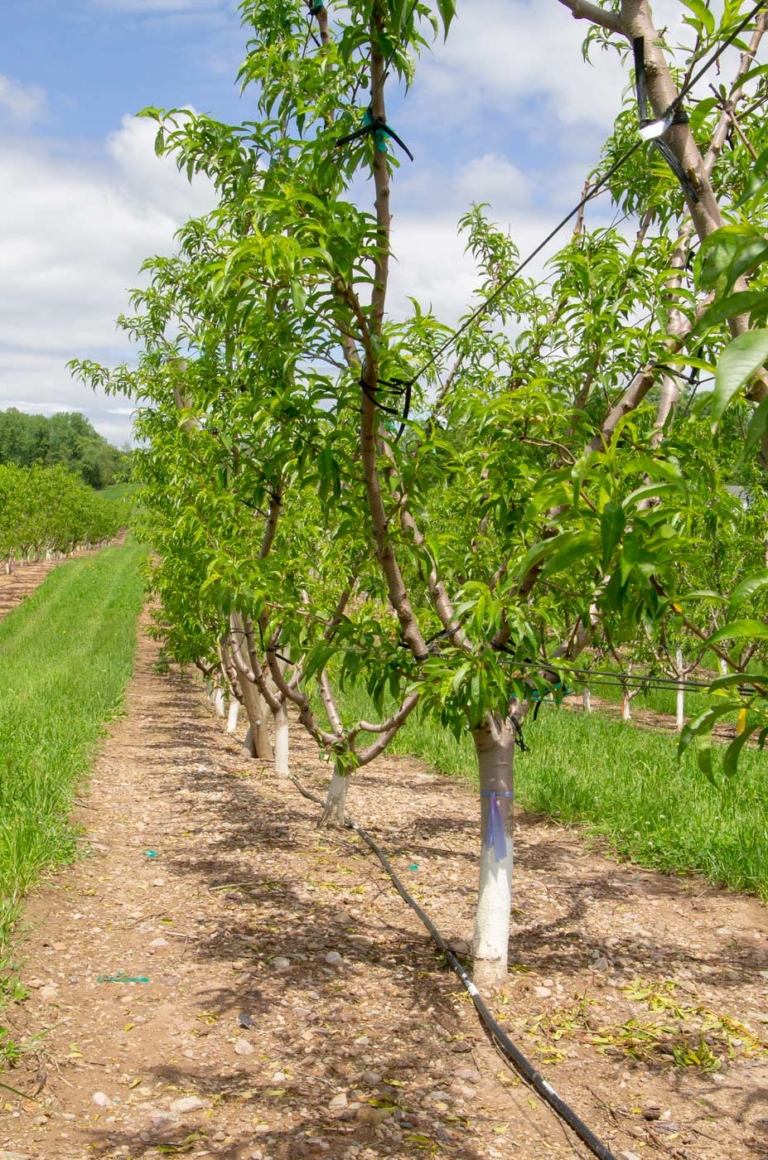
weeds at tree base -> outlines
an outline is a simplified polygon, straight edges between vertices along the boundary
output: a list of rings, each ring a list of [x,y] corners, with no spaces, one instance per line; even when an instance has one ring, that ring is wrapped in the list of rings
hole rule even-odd
[[[700,1003],[682,1003],[676,997],[675,983],[667,979],[656,984],[637,978],[622,991],[630,1001],[643,1004],[652,1017],[634,1016],[617,1025],[609,1025],[596,1021],[592,1009],[597,1002],[585,994],[578,996],[572,1004],[519,1021],[519,1028],[537,1042],[544,1063],[555,1064],[564,1062],[568,1056],[560,1045],[570,1041],[590,1045],[603,1055],[620,1056],[653,1066],[692,1067],[706,1073],[718,1072],[724,1063],[742,1057],[768,1056],[768,1043],[737,1020],[713,1011]],[[508,1012],[503,1010],[498,1014],[508,1017]]]

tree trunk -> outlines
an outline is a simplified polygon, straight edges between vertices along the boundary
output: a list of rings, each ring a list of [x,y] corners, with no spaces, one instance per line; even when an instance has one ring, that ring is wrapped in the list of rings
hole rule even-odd
[[[582,690],[582,703],[584,712],[588,714],[592,713],[591,696],[591,692],[588,686],[584,686]]]
[[[677,731],[682,731],[685,721],[685,680],[683,674],[683,657],[681,649],[677,649],[676,656],[676,662],[678,674],[682,678],[677,688],[676,705],[676,727]]]
[[[289,722],[286,704],[282,702],[278,710],[274,715],[275,737],[275,773],[280,776],[288,776],[290,772],[289,757]]]
[[[217,717],[224,718],[225,714],[225,697],[223,689],[217,685],[213,690],[211,698],[215,712]]]
[[[630,722],[632,718],[631,709],[631,696],[627,690],[622,690],[621,707],[621,715],[622,721]]]
[[[238,722],[240,706],[240,702],[235,697],[231,697],[229,704],[227,726],[227,733],[232,734],[236,733]]]
[[[507,978],[508,952],[513,862],[513,760],[515,731],[511,718],[489,717],[485,724],[472,732],[478,761],[481,798],[481,844],[478,897],[474,935],[472,944],[474,963],[473,975],[476,985],[483,989],[503,985]]]
[[[335,764],[329,786],[324,810],[319,823],[321,827],[333,825],[343,827],[345,820],[345,804],[349,780],[349,776],[343,776],[339,771],[338,766]]]
[[[245,709],[248,717],[251,737],[251,747],[252,755],[267,761],[273,760],[273,752],[267,725],[267,715],[263,701],[257,688],[243,676],[241,676],[241,687]]]

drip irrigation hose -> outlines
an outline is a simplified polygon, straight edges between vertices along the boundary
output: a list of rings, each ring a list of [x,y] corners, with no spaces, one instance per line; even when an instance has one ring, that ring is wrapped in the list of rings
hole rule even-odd
[[[344,826],[354,831],[368,846],[380,862],[399,894],[418,916],[470,996],[481,1022],[505,1058],[540,1097],[572,1130],[598,1160],[616,1160],[614,1154],[588,1127],[535,1068],[516,1046],[495,1020],[463,966],[447,945],[440,932],[426,913],[411,895],[398,876],[387,857],[374,840],[358,823],[347,817]],[[324,808],[324,802],[317,795],[306,789],[296,776],[288,776],[303,797]]]

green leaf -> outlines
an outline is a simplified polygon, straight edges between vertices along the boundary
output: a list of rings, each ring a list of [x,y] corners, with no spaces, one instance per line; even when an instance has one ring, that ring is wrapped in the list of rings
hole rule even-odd
[[[727,293],[739,276],[755,266],[768,255],[768,242],[763,234],[753,227],[745,225],[721,227],[706,238],[702,244],[698,261],[700,282],[703,289],[713,289],[722,277],[725,284],[723,288]]]
[[[293,306],[296,313],[300,315],[304,312],[307,300],[307,293],[302,284],[295,279],[291,281],[291,294]]]
[[[745,455],[749,455],[764,435],[768,434],[768,396],[763,399],[755,410],[751,418],[747,429],[744,452]]]
[[[704,2],[704,0],[680,0],[694,15],[695,20],[686,19],[685,22],[691,24],[695,27],[701,27],[708,37],[713,35],[715,28],[715,19],[713,14]]]
[[[743,706],[740,700],[730,700],[707,710],[694,720],[686,724],[682,730],[678,744],[678,757],[680,757],[693,740],[702,734],[711,733],[712,726],[721,716],[737,710]]]
[[[704,314],[691,331],[691,336],[695,336],[735,316],[742,314],[749,314],[756,310],[768,309],[768,291],[742,291],[728,296],[714,303]]]
[[[713,693],[732,686],[744,684],[751,685],[753,681],[759,684],[768,683],[768,676],[752,674],[748,676],[743,673],[738,672],[734,673],[728,673],[713,680],[706,692]]]
[[[768,73],[768,64],[764,64],[755,67],[748,71],[740,80],[740,86],[742,86],[755,77],[761,75]]]
[[[443,22],[444,30],[444,37],[447,38],[448,32],[451,24],[456,14],[456,5],[455,0],[437,0],[439,11]]]
[[[728,609],[728,617],[732,617],[741,604],[768,583],[768,569],[763,569],[742,581],[734,590],[731,596]]]
[[[743,619],[721,625],[708,639],[708,643],[716,643],[725,639],[740,639],[747,638],[752,640],[761,639],[768,639],[768,624],[752,619]]]
[[[754,732],[758,727],[757,723],[749,726],[728,745],[723,758],[723,771],[726,776],[730,777],[736,772],[738,764],[739,757],[744,746]]]
[[[706,733],[696,737],[696,748],[697,762],[700,770],[711,784],[716,785],[712,763],[712,742],[711,733]]]
[[[602,545],[602,566],[605,571],[615,550],[620,541],[626,526],[626,518],[624,510],[620,504],[608,503],[604,507],[601,513],[600,522]]]
[[[726,289],[730,290],[736,281],[741,275],[753,272],[760,264],[768,259],[768,242],[763,238],[759,238],[741,247],[733,257],[727,270],[726,283]]]
[[[596,554],[600,546],[600,541],[594,533],[587,531],[574,533],[570,542],[564,544],[549,559],[542,570],[541,575],[542,579],[568,568],[586,556],[592,554]]]
[[[747,332],[737,337],[724,351],[718,363],[712,399],[712,430],[716,430],[718,423],[730,402],[738,391],[764,363],[768,357],[768,329]]]
[[[703,122],[715,107],[719,107],[719,103],[715,97],[710,97],[699,101],[691,112],[689,117],[689,121],[691,132],[695,134],[700,128]]]

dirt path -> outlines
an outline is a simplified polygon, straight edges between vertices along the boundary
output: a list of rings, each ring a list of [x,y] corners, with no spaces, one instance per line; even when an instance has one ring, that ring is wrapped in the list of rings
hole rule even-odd
[[[317,832],[314,807],[256,763],[246,763],[210,714],[197,683],[155,673],[156,645],[143,635],[126,717],[115,725],[100,757],[82,819],[90,855],[43,886],[29,902],[22,976],[30,997],[2,1015],[14,1038],[42,1036],[7,1079],[38,1094],[41,1104],[8,1100],[0,1117],[0,1158],[16,1154],[40,1160],[82,1160],[90,1156],[153,1158],[179,1153],[239,1160],[445,1156],[465,1160],[586,1156],[495,1055],[452,975],[443,971],[423,930],[352,835]],[[610,861],[571,832],[521,816],[511,985],[493,1006],[562,1094],[621,1157],[738,1160],[768,1156],[768,1057],[761,1038],[768,1016],[768,923],[758,902]],[[469,791],[398,758],[386,758],[358,779],[350,794],[352,811],[377,837],[448,937],[469,935],[474,888],[475,801]],[[296,771],[315,788],[324,782],[324,769],[296,737]],[[705,1063],[708,1049],[725,1059],[717,1074],[673,1063],[695,1049]],[[121,972],[147,982],[100,981]]]
[[[70,560],[94,554],[102,550],[97,548],[79,550],[62,560],[58,559],[45,560],[25,565],[17,565],[11,574],[0,573],[0,619],[14,609],[40,585],[51,571]],[[119,546],[125,539],[124,532],[112,542],[112,546]]]

